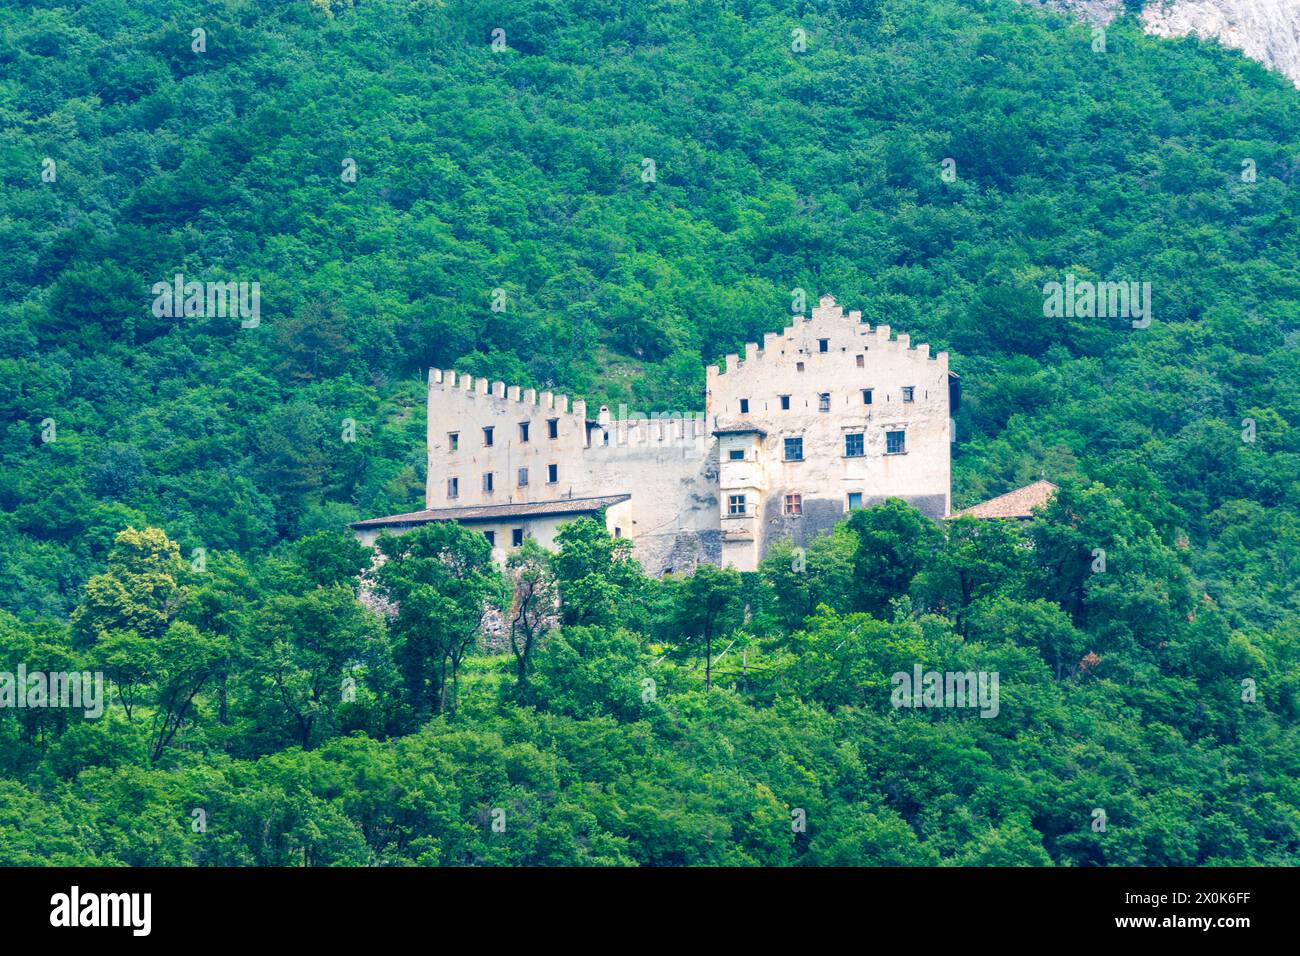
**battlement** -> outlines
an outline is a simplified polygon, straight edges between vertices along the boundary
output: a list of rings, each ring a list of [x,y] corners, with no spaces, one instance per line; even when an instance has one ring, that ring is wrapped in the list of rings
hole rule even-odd
[[[808,318],[797,317],[795,322],[781,331],[766,334],[762,343],[746,343],[743,357],[738,353],[726,355],[722,366],[711,365],[706,368],[706,377],[710,383],[719,376],[734,372],[756,362],[762,362],[770,356],[784,359],[791,355],[820,355],[809,346],[817,331],[833,331],[837,322],[850,326],[858,337],[867,339],[865,350],[887,351],[918,361],[934,362],[946,367],[948,352],[940,352],[930,355],[930,345],[923,343],[911,347],[909,334],[903,333],[891,334],[891,326],[882,324],[872,327],[863,323],[860,310],[848,311],[838,305],[833,296],[824,294]]]
[[[472,397],[479,397],[518,404],[585,420],[587,410],[586,401],[582,399],[571,401],[568,395],[510,385],[500,381],[490,382],[487,378],[477,377],[455,371],[432,368],[429,372],[429,385],[430,399],[438,390],[462,392]]]

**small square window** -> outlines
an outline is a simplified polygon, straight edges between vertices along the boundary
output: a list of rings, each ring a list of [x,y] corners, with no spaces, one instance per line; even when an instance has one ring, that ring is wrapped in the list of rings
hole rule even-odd
[[[487,472],[483,474],[483,491],[489,493],[494,490],[494,476],[492,472]]]
[[[739,402],[740,414],[747,414],[749,411],[749,403],[748,399],[740,399]]]
[[[906,450],[905,441],[905,431],[888,431],[886,434],[886,454],[904,454]]]
[[[558,482],[558,464],[548,464],[547,469],[547,482],[553,484]]]
[[[862,401],[863,405],[869,405],[873,404],[873,389],[864,389],[862,392]]]
[[[734,516],[742,516],[746,514],[746,496],[742,494],[740,495],[730,495],[728,498],[728,514]]]
[[[805,366],[804,362],[800,361],[801,362],[797,362],[796,367],[797,372],[802,372],[805,370]]]
[[[829,412],[831,407],[831,397],[829,393],[821,393],[819,396],[819,412]]]
[[[729,461],[743,461],[745,456],[743,449],[731,449],[729,452]]]
[[[902,401],[905,403],[910,403],[914,401],[914,387],[902,387]]]
[[[493,447],[494,428],[492,427],[483,427],[484,445],[486,447]]]
[[[548,429],[548,439],[554,439],[558,438],[558,419],[550,419],[547,421]]]
[[[488,530],[483,532],[484,535],[488,542],[490,546],[495,546],[495,531]]]
[[[780,406],[782,410],[790,410],[790,395],[780,395]]]
[[[829,350],[829,340],[824,338],[818,340],[818,351],[821,353],[827,353]]]
[[[527,486],[529,482],[528,468],[520,468],[518,471],[518,484],[521,488]]]
[[[511,536],[512,546],[517,547],[521,546],[524,542],[525,533],[523,528],[516,528],[511,530]]]
[[[864,457],[865,449],[864,435],[861,433],[846,433],[844,437],[844,445],[845,449],[844,453],[846,457]]]
[[[450,452],[454,452],[458,450],[459,446],[459,432],[452,432],[448,434],[448,447]]]
[[[788,438],[784,438],[784,461],[803,461],[803,442],[802,437]]]
[[[521,422],[519,425],[521,443],[527,443],[529,440],[529,422]]]
[[[850,492],[847,497],[847,506],[849,511],[858,510],[863,507],[863,494],[860,492]]]
[[[449,477],[447,480],[447,498],[458,498],[458,477]]]
[[[789,494],[785,496],[784,505],[784,514],[791,516],[798,516],[802,514],[802,497],[798,494]]]
[[[863,368],[865,364],[865,356],[859,353],[856,357],[856,367]]]

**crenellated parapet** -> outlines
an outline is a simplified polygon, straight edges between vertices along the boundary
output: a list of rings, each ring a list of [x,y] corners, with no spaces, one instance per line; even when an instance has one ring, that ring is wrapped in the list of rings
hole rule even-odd
[[[709,365],[705,372],[710,393],[720,377],[776,361],[785,363],[840,354],[846,351],[882,353],[918,363],[928,363],[936,371],[947,369],[948,353],[942,351],[931,356],[929,344],[911,345],[909,334],[893,333],[890,326],[883,324],[873,327],[862,322],[861,311],[848,311],[837,305],[833,296],[825,295],[807,318],[799,318],[781,331],[766,334],[762,343],[746,343],[743,356],[738,353],[728,354],[721,365]],[[818,352],[818,339],[831,338],[837,344],[827,353]]]
[[[429,389],[431,402],[435,400],[439,392],[461,395],[516,404],[523,407],[553,413],[552,417],[569,416],[586,421],[586,400],[578,399],[571,402],[568,395],[522,387],[454,371],[433,368],[429,370]]]

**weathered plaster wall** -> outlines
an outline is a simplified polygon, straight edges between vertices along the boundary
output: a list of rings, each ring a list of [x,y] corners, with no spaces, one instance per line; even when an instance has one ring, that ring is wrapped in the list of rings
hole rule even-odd
[[[752,569],[772,540],[789,536],[800,542],[831,527],[846,514],[850,493],[862,494],[864,506],[891,496],[907,500],[935,518],[947,514],[950,507],[950,425],[947,353],[930,356],[928,344],[912,347],[906,333],[891,337],[889,326],[868,327],[857,312],[846,313],[827,295],[807,319],[766,337],[762,347],[748,345],[744,357],[728,355],[725,367],[708,369],[708,403],[721,431],[753,429],[750,433],[726,434],[721,438],[721,519],[727,560],[743,570]],[[745,493],[749,515],[739,519],[726,514],[728,495]],[[865,454],[849,458],[845,452],[845,434],[862,434]],[[785,438],[803,438],[803,460],[785,461]],[[886,454],[886,432],[903,431],[906,452]],[[784,514],[786,495],[801,495],[802,516]],[[744,449],[745,462],[729,461],[732,449]],[[871,389],[872,404],[864,404],[864,389]],[[912,388],[912,401],[906,401],[903,388]],[[829,405],[823,411],[821,395],[829,395]],[[789,409],[782,408],[781,396],[789,396]]]
[[[860,494],[864,505],[899,496],[937,518],[950,508],[948,365],[946,352],[930,357],[928,345],[911,346],[907,335],[891,336],[888,326],[870,328],[826,296],[807,318],[746,348],[744,357],[728,355],[724,369],[709,367],[705,417],[628,421],[603,407],[590,419],[584,402],[432,369],[429,382],[427,508],[467,507],[629,494],[632,499],[608,510],[607,526],[633,542],[635,555],[650,573],[690,571],[700,561],[753,570],[772,541],[788,536],[801,543],[830,529],[847,511],[850,494]],[[519,526],[548,546],[557,527],[572,517],[548,516],[474,526],[495,531],[497,548],[508,549],[511,529]],[[803,460],[785,461],[784,439],[803,439]],[[905,451],[886,454],[886,432],[904,433]],[[864,454],[846,456],[845,434],[862,434]],[[802,515],[785,514],[785,495],[801,495]],[[729,495],[745,495],[746,513],[729,514]],[[458,495],[448,496],[447,478],[458,477]],[[483,474],[493,473],[493,490],[485,490]],[[520,468],[528,468],[528,485],[519,485]],[[550,464],[558,467],[557,481],[547,481]],[[484,440],[483,428],[494,429],[491,447]],[[864,404],[863,389],[871,389],[872,403]]]

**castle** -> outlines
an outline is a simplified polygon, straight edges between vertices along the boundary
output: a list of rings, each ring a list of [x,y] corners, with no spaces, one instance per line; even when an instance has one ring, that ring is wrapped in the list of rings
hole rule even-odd
[[[701,562],[754,571],[770,543],[786,537],[800,543],[828,530],[849,511],[897,496],[937,519],[950,515],[950,417],[959,398],[957,377],[948,370],[948,353],[929,354],[929,345],[910,346],[909,336],[869,325],[825,295],[808,318],[796,317],[794,324],[708,369],[704,415],[615,416],[603,406],[590,418],[585,401],[434,369],[429,376],[425,510],[356,522],[352,529],[368,545],[383,531],[400,532],[433,521],[455,520],[486,534],[498,559],[530,537],[549,547],[560,525],[582,515],[602,515],[611,534],[632,540],[635,556],[650,574],[688,571]]]

